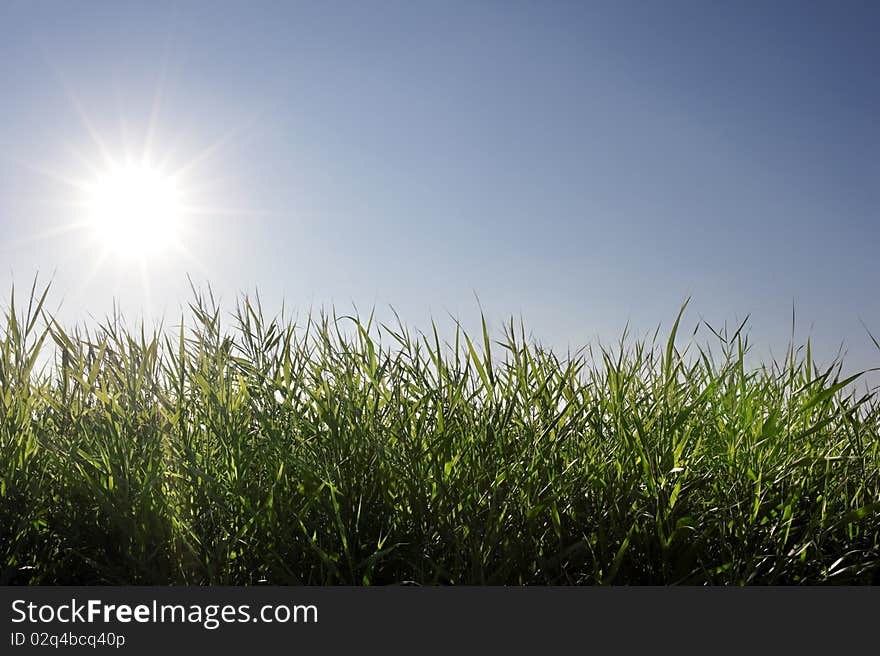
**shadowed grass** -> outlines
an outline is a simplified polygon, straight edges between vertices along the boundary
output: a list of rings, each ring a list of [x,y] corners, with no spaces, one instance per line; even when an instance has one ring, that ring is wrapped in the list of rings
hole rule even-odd
[[[809,349],[789,349],[784,361],[748,368],[743,327],[731,334],[703,325],[715,344],[678,350],[678,319],[667,342],[622,339],[617,348],[586,349],[564,357],[532,343],[512,321],[494,341],[485,327],[476,341],[459,328],[445,340],[436,331],[417,335],[404,326],[322,314],[300,324],[265,316],[259,302],[243,296],[231,316],[224,315],[211,296],[197,293],[179,326],[152,332],[127,328],[119,316],[87,329],[65,330],[43,311],[46,295],[32,290],[25,309],[12,296],[0,338],[0,561],[3,583],[128,584],[364,584],[828,583],[880,581],[880,410],[873,390],[860,395],[838,361],[820,370]]]

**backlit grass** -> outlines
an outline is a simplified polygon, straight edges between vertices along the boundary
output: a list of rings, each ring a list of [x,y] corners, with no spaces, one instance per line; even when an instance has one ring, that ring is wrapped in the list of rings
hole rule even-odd
[[[44,312],[45,294],[32,293],[23,305],[12,295],[0,338],[0,583],[65,584],[645,584],[877,583],[880,579],[880,404],[858,379],[842,377],[840,361],[820,370],[808,348],[791,348],[784,360],[749,367],[746,334],[700,328],[699,337],[711,336],[711,347],[674,327],[668,340],[623,340],[614,348],[593,347],[565,357],[533,344],[512,321],[500,334],[416,333],[399,324],[321,314],[296,323],[266,315],[254,300],[242,297],[231,313],[197,292],[184,319],[151,332],[114,318],[89,327],[63,328]]]

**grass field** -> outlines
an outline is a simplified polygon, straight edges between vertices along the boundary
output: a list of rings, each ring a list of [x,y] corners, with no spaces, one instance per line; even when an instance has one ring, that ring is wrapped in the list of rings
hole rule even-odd
[[[2,583],[63,584],[687,584],[878,583],[880,573],[880,403],[858,378],[843,377],[841,362],[819,369],[808,347],[791,348],[783,360],[749,368],[744,331],[716,331],[703,323],[698,336],[711,336],[711,348],[674,323],[669,340],[623,340],[614,348],[593,347],[564,357],[536,345],[512,321],[500,334],[415,333],[402,326],[319,314],[296,323],[273,318],[245,296],[228,312],[196,291],[184,322],[152,333],[114,319],[73,330],[62,328],[44,312],[45,294],[32,292],[23,303],[13,294],[0,336],[0,562]]]

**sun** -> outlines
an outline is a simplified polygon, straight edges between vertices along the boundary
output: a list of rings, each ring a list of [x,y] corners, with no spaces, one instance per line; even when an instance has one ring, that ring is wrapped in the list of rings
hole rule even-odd
[[[145,256],[160,253],[176,243],[183,211],[181,191],[175,176],[167,173],[157,167],[142,163],[126,163],[109,167],[84,186],[86,219],[98,239],[111,252],[125,256]]]

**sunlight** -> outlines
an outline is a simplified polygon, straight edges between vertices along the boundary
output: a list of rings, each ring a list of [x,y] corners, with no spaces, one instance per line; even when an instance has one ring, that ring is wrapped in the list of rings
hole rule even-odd
[[[49,223],[5,243],[21,247],[63,240],[70,258],[80,264],[78,292],[87,288],[95,278],[115,278],[140,273],[146,298],[153,276],[178,268],[208,278],[217,276],[202,257],[222,232],[223,216],[253,217],[253,210],[227,205],[230,183],[218,187],[218,156],[243,128],[235,128],[200,147],[180,134],[170,141],[160,128],[164,102],[165,74],[162,70],[147,117],[139,110],[139,121],[119,113],[119,134],[113,139],[110,127],[95,120],[72,86],[61,79],[65,95],[81,122],[83,135],[76,140],[63,145],[68,157],[54,164],[17,159],[17,164],[49,181],[55,189],[47,195],[45,205],[58,208],[58,215]]]
[[[113,253],[134,256],[150,255],[165,250],[176,243],[179,224],[182,213],[182,202],[176,178],[157,168],[144,164],[127,164],[111,167],[85,187],[86,219],[100,241]]]

